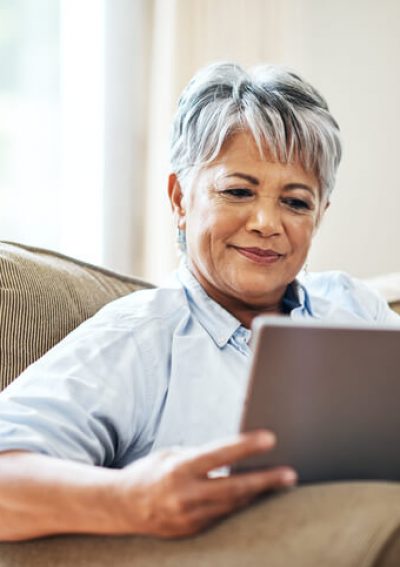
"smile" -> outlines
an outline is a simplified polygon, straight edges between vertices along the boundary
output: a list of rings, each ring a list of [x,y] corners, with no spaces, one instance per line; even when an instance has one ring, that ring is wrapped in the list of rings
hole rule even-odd
[[[254,247],[239,247],[233,246],[234,249],[240,254],[244,256],[248,259],[256,263],[264,265],[270,265],[275,263],[279,261],[284,255],[272,250],[268,249],[267,250]]]

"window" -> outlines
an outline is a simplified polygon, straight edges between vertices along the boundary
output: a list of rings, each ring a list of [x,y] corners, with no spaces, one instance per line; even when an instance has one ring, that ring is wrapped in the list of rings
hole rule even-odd
[[[102,0],[0,0],[0,62],[2,71],[0,78],[0,238],[51,248],[94,262],[102,262],[102,216],[104,97],[104,4]]]

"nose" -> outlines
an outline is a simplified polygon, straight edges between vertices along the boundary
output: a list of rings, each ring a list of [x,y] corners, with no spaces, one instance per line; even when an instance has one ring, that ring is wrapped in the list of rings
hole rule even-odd
[[[266,199],[265,201],[253,204],[254,206],[249,213],[249,216],[246,225],[247,230],[251,232],[256,232],[264,237],[268,237],[281,234],[283,229],[282,225],[281,212],[280,208],[274,199]]]

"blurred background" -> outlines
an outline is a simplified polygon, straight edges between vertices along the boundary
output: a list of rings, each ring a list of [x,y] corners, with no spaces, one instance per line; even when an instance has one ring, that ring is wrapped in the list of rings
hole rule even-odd
[[[180,91],[198,68],[214,60],[232,60],[249,67],[266,61],[288,65],[313,83],[323,93],[340,125],[344,142],[344,157],[329,210],[317,236],[308,263],[311,270],[342,269],[362,278],[400,271],[400,261],[396,246],[400,239],[400,195],[398,167],[400,112],[400,2],[394,0],[159,0],[0,0],[0,239],[49,248],[94,263],[159,282],[176,265],[175,234],[166,197],[169,127]]]

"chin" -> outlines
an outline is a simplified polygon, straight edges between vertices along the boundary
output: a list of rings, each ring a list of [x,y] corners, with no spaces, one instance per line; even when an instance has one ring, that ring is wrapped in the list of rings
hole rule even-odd
[[[236,287],[242,291],[247,294],[263,294],[272,292],[287,285],[282,278],[275,278],[272,274],[268,276],[264,275],[254,274],[250,273],[246,275],[245,281],[239,278],[236,282]]]
[[[271,300],[271,296],[275,296],[281,294],[283,295],[288,284],[286,281],[279,280],[279,281],[274,280],[264,277],[259,279],[256,277],[252,278],[251,281],[242,282],[238,281],[232,288],[235,289],[237,297],[241,299],[244,302],[257,305],[265,305],[265,303]]]
[[[263,287],[256,286],[252,287],[237,287],[237,296],[244,302],[249,304],[260,305],[265,305],[271,299],[271,295],[277,294],[278,292],[276,287],[263,286]]]

